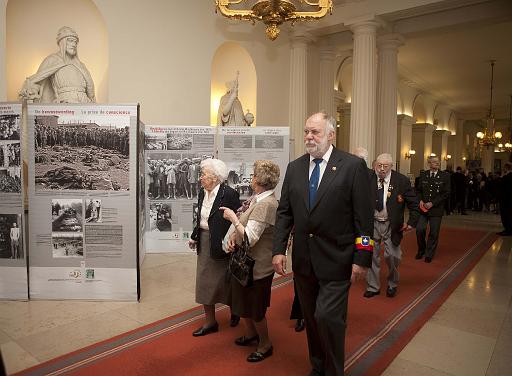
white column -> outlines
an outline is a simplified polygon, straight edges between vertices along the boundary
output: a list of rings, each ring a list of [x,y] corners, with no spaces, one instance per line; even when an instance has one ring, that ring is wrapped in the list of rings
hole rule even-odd
[[[296,34],[292,36],[291,43],[290,70],[289,112],[289,121],[291,142],[291,146],[294,151],[292,158],[296,158],[300,156],[304,153],[303,135],[303,131],[307,114],[307,45],[311,38],[304,34]]]
[[[399,158],[396,154],[397,146],[397,90],[398,74],[397,63],[398,47],[403,44],[404,38],[398,34],[389,34],[378,38],[377,42],[378,48],[378,66],[377,89],[376,135],[376,155],[383,153],[390,153],[396,162]]]
[[[408,156],[409,151],[413,149],[412,144],[412,125],[415,119],[410,116],[402,114],[397,116],[397,135],[396,156],[396,160],[398,163],[398,171],[404,175],[408,175],[411,171],[411,160],[415,156],[406,157],[406,152]]]
[[[340,120],[340,126],[337,130],[337,147],[342,150],[349,152],[351,151],[349,146],[350,138],[350,127],[351,111],[351,107],[350,103],[343,103],[338,107],[341,115]]]
[[[336,110],[334,96],[334,79],[335,75],[334,68],[334,60],[335,56],[334,49],[328,45],[323,45],[319,51],[319,104],[318,109],[323,110],[333,117],[335,117]]]
[[[481,166],[486,174],[491,171],[493,171],[494,155],[494,146],[491,146],[487,147],[483,146],[481,150]]]
[[[423,170],[427,168],[427,159],[432,152],[432,135],[435,128],[434,126],[428,123],[416,123],[412,125],[412,148],[417,152],[411,159],[411,172],[415,177],[419,175],[420,170]]]
[[[448,145],[448,137],[450,134],[450,132],[446,130],[434,130],[432,138],[432,152],[436,154],[439,159],[440,163],[440,169],[445,170],[447,166],[447,160],[446,160]]]
[[[454,148],[452,158],[454,164],[454,168],[461,166],[464,170],[465,166],[465,161],[461,158],[465,157],[467,158],[465,146],[464,142],[464,138],[463,125],[465,120],[461,119],[457,119],[457,124],[456,133],[455,137]]]
[[[351,113],[350,134],[350,149],[352,150],[357,147],[363,147],[368,150],[369,160],[375,159],[375,121],[376,99],[376,32],[378,24],[376,21],[364,21],[350,26],[353,33],[354,44],[353,67],[353,87]]]

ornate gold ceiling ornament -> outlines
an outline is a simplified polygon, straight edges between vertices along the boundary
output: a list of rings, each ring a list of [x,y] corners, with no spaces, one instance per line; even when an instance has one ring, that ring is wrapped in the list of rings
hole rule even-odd
[[[255,24],[255,21],[262,21],[266,26],[266,33],[269,39],[274,40],[277,38],[280,32],[279,26],[285,22],[289,21],[293,24],[297,21],[319,19],[325,16],[328,12],[332,15],[332,0],[259,0],[254,3],[250,9],[245,9],[233,8],[232,5],[236,5],[250,0],[216,0],[216,13],[218,9],[225,17],[242,20],[248,20]],[[297,10],[300,8],[295,4],[302,4],[301,9],[302,7],[315,9],[310,11]]]

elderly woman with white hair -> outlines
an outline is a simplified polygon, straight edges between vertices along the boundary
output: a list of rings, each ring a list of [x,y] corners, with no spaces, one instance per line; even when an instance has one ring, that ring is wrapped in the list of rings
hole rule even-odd
[[[215,303],[230,304],[231,297],[229,281],[225,278],[228,269],[229,255],[222,250],[222,241],[232,222],[223,218],[223,212],[218,209],[222,207],[226,207],[236,211],[240,205],[239,194],[223,182],[227,179],[228,170],[224,162],[217,159],[204,159],[200,166],[201,170],[199,179],[202,187],[198,196],[197,224],[193,231],[189,245],[191,249],[196,249],[198,254],[196,276],[196,302],[204,305],[205,321],[204,325],[193,332],[193,336],[203,336],[218,331],[218,324],[215,317]]]

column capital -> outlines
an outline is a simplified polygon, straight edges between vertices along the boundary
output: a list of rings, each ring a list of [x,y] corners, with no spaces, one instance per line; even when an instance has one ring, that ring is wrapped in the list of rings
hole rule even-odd
[[[335,48],[332,46],[328,44],[323,44],[319,46],[319,56],[320,60],[334,60],[335,56]]]
[[[306,45],[311,42],[315,41],[315,39],[311,33],[306,30],[302,29],[303,28],[293,27],[289,34],[290,38],[290,42],[292,46],[293,47],[301,45]]]
[[[401,115],[397,115],[397,123],[398,121],[399,125],[406,126],[412,126],[413,123],[414,125],[414,118],[411,116],[404,114],[399,114]]]
[[[379,49],[387,49],[392,50],[397,49],[405,43],[405,39],[401,34],[395,33],[392,33],[388,34],[382,35],[377,38],[377,45]]]
[[[366,19],[364,20],[358,21],[350,24],[346,24],[354,34],[366,34],[368,33],[375,34],[378,27],[380,27],[383,23],[376,19]]]
[[[428,123],[414,123],[412,126],[412,128],[413,132],[418,133],[422,132],[427,133],[433,133],[435,129],[435,128],[432,124]]]

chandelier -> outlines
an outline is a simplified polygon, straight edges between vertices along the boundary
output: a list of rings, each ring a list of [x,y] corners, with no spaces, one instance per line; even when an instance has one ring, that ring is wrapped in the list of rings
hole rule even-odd
[[[247,1],[247,0],[216,0],[216,13],[219,9],[221,14],[229,18],[244,20],[250,20],[254,25],[256,21],[262,21],[266,26],[266,33],[269,39],[274,40],[277,38],[280,32],[279,26],[285,22],[291,21],[292,25],[299,20],[309,20],[323,18],[329,11],[332,15],[332,0],[259,0],[254,3],[250,9],[239,9],[239,7],[230,7]],[[300,8],[312,9],[310,11],[297,9],[299,8],[293,2],[302,4]]]
[[[489,111],[486,120],[486,125],[483,132],[479,132],[475,135],[477,136],[479,145],[488,147],[497,144],[502,137],[502,133],[498,131],[495,132],[494,129],[495,118],[492,110],[493,100],[493,79],[494,65],[496,60],[490,60],[491,68],[491,73],[490,96],[490,102]]]

